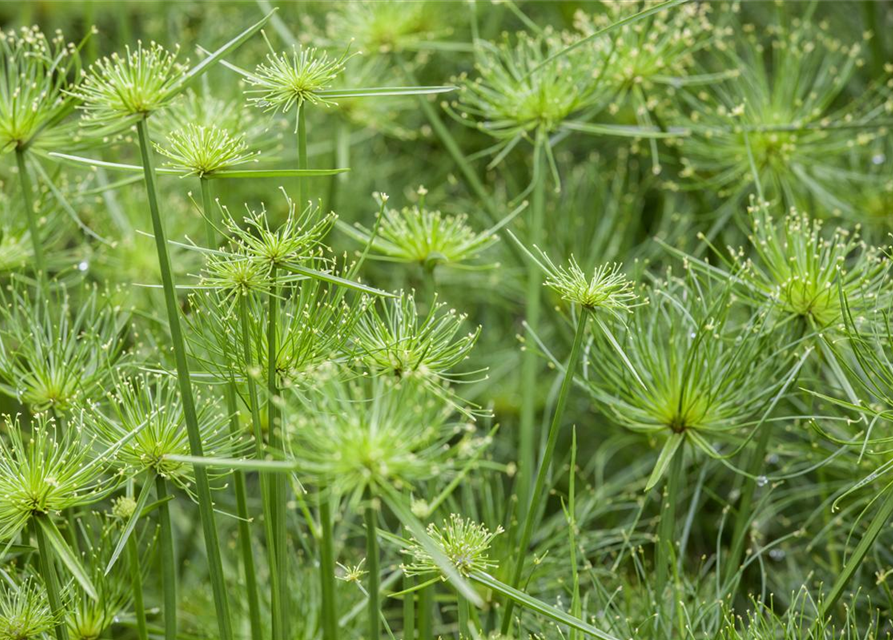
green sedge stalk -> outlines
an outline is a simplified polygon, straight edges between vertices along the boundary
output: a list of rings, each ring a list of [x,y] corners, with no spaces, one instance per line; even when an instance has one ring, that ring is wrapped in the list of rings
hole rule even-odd
[[[662,608],[665,604],[664,592],[670,576],[675,575],[676,541],[677,500],[684,483],[684,465],[685,441],[676,451],[669,464],[668,473],[663,499],[661,503],[661,511],[655,555],[656,578],[655,585],[656,598]],[[670,601],[672,607],[675,599],[671,597]],[[660,622],[662,618],[656,618],[656,622]],[[673,619],[671,614],[667,619]]]
[[[469,623],[470,615],[469,602],[461,595],[457,595],[457,601],[458,623],[459,630],[458,635],[460,640],[471,638]]]
[[[38,281],[43,282],[48,277],[46,265],[33,199],[33,188],[30,175],[28,171],[25,150],[17,147],[15,152],[20,184],[29,232],[33,249],[33,262]]]
[[[160,528],[159,539],[163,602],[164,634],[166,640],[177,640],[177,579],[176,560],[169,502],[165,501],[159,506],[159,516]],[[155,478],[156,492],[156,499],[160,501],[164,500],[168,497],[167,481],[158,474]]]
[[[146,619],[142,585],[142,572],[139,552],[135,535],[132,535],[127,538],[126,549],[130,573],[131,590],[133,603],[134,615],[136,622],[137,636],[139,640],[148,640],[148,629]]]
[[[518,589],[522,580],[524,567],[532,534],[538,520],[537,516],[542,502],[546,479],[550,468],[568,399],[579,359],[582,352],[583,342],[590,313],[587,309],[580,307],[581,313],[578,319],[573,343],[556,404],[546,446],[527,509],[524,516],[524,523],[520,540],[518,544],[517,555],[510,585],[511,589]],[[511,627],[514,601],[508,598],[503,614],[501,631],[504,635],[508,634]]]
[[[52,548],[42,527],[37,522],[32,521],[33,531],[37,541],[39,560],[39,570],[47,592],[48,601],[53,612],[59,618],[54,629],[56,640],[69,640],[68,629],[63,616],[64,608],[58,576],[56,572],[54,556]]]
[[[433,640],[433,624],[432,615],[433,614],[434,592],[435,586],[428,586],[418,590],[418,640]]]
[[[297,130],[298,146],[298,169],[308,169],[307,137],[305,115],[305,105],[298,106],[298,112],[297,116],[298,120]],[[299,207],[303,208],[305,204],[303,199],[308,195],[306,192],[306,178],[298,178],[298,185],[297,202]]]
[[[332,513],[332,502],[336,500],[332,492],[320,492],[319,499],[320,546],[320,577],[322,601],[322,627],[324,640],[337,640],[338,636],[337,621],[337,602],[335,596],[335,568],[334,537]]]
[[[534,442],[536,433],[536,404],[537,374],[539,358],[532,348],[523,350],[521,378],[522,396],[518,460],[519,464],[518,495],[522,518],[525,514],[523,509],[530,501],[530,488],[535,466]],[[534,151],[533,172],[534,185],[530,221],[528,244],[541,247],[545,190],[544,150],[544,133],[538,132]],[[529,330],[536,334],[540,321],[542,278],[539,267],[534,261],[527,261],[525,304],[526,320]]]
[[[367,589],[368,593],[367,609],[368,615],[368,627],[367,640],[379,640],[381,628],[380,615],[380,562],[377,535],[377,525],[376,502],[371,488],[366,491],[367,504],[365,508],[366,546],[366,561],[368,573]]]
[[[250,627],[252,640],[263,640],[263,630],[257,581],[252,545],[251,528],[250,524],[252,520],[248,508],[248,504],[245,472],[241,470],[233,470],[234,486],[238,520],[239,544],[248,602]],[[237,434],[241,431],[239,423],[235,384],[231,382],[226,389],[226,398],[228,410],[230,414],[230,429],[233,434]]]
[[[180,324],[179,310],[168,248],[157,198],[156,177],[151,152],[151,143],[147,119],[143,117],[136,123],[148,199],[162,280],[169,325],[191,455],[198,457],[204,456],[188,365],[185,343]],[[208,561],[208,567],[217,616],[220,640],[232,640],[231,624],[218,537],[213,509],[213,503],[206,468],[196,465],[195,474],[197,499]]]
[[[212,205],[213,201],[210,182],[207,178],[201,176],[200,180],[203,210],[205,222],[206,241],[209,248],[214,249],[218,247],[217,233],[215,227],[215,222],[214,209]]]

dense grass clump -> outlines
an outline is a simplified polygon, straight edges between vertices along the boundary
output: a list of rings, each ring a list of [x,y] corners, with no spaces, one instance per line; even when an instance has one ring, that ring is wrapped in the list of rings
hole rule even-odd
[[[788,3],[686,0],[475,2],[418,1],[69,3],[58,1],[0,6],[0,640],[242,640],[628,640],[864,640],[893,635],[893,335],[890,233],[893,228],[893,7],[889,1]]]

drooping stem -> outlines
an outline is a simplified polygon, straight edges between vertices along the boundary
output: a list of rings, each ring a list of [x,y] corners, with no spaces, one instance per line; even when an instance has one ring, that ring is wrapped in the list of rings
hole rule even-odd
[[[324,640],[337,640],[337,606],[335,598],[335,567],[334,538],[331,502],[335,500],[335,496],[329,491],[320,491],[318,508],[320,525],[320,574],[322,601],[322,624]]]
[[[127,540],[126,547],[130,572],[131,590],[132,594],[134,614],[136,621],[137,635],[140,640],[148,640],[148,633],[143,596],[142,581],[142,572],[139,552],[135,535],[130,535]]]
[[[882,499],[881,505],[871,521],[867,530],[852,554],[846,561],[829,594],[823,602],[821,614],[816,620],[824,620],[836,604],[848,584],[884,528],[893,516],[893,488],[888,487]]]
[[[376,528],[377,528],[376,500],[370,487],[366,492],[367,503],[365,510],[366,544],[366,560],[368,575],[367,589],[368,593],[367,609],[368,613],[368,629],[367,640],[378,640],[380,636],[380,578],[379,553]]]
[[[520,516],[525,516],[524,509],[530,500],[530,488],[535,466],[534,443],[536,433],[536,406],[537,374],[539,358],[534,349],[526,348],[522,354],[522,399],[520,419],[518,466],[518,496],[521,509]],[[534,189],[529,224],[527,243],[541,247],[545,186],[544,151],[543,133],[538,133],[534,151],[533,172]],[[526,323],[530,332],[536,333],[539,325],[541,301],[542,278],[538,264],[528,260],[525,302]]]
[[[210,181],[204,177],[200,178],[203,211],[205,223],[206,242],[209,249],[216,249],[218,245],[217,238],[217,233],[215,227],[215,220],[214,209],[212,205],[212,197]]]
[[[251,518],[248,508],[245,472],[236,469],[233,473],[237,513],[239,519],[238,524],[240,553],[245,580],[245,588],[248,601],[250,627],[252,640],[262,640],[263,636],[260,604],[254,558],[252,549]],[[230,417],[230,431],[235,437],[241,432],[238,417],[235,383],[230,383],[226,389],[226,398],[228,410]]]
[[[537,515],[542,501],[546,480],[551,464],[566,406],[578,361],[582,351],[582,346],[590,311],[582,308],[578,319],[573,343],[557,400],[548,436],[547,445],[542,458],[534,486],[524,518],[523,528],[517,551],[511,587],[517,589],[521,583],[525,563],[532,534],[538,519]],[[502,634],[507,635],[511,626],[511,617],[514,605],[513,600],[507,600],[502,621]]]
[[[175,361],[191,455],[202,456],[203,450],[189,372],[185,344],[180,325],[179,306],[177,301],[170,258],[157,198],[156,179],[151,152],[151,144],[147,120],[143,118],[137,122],[137,126],[142,164],[158,257]],[[220,640],[232,640],[231,625],[217,531],[213,509],[213,503],[206,469],[202,466],[194,466],[196,492],[208,563],[208,569],[216,610]]]
[[[27,166],[24,148],[16,148],[15,153],[27,222],[33,249],[34,268],[39,282],[43,282],[47,276],[46,265],[33,198],[33,188]]]
[[[63,614],[64,610],[59,582],[55,567],[52,548],[42,527],[36,521],[32,521],[32,528],[37,541],[40,571],[47,593],[48,601],[51,609],[58,620],[54,629],[57,640],[69,640],[68,629]]]
[[[169,506],[169,502],[162,502],[159,507],[159,519],[160,525],[159,540],[163,603],[164,628],[166,640],[177,640],[177,588],[176,559],[174,547],[174,541]],[[160,501],[165,500],[168,494],[166,480],[158,474],[155,478],[156,490],[156,499]]]
[[[684,482],[684,465],[685,441],[676,451],[669,464],[667,480],[662,502],[655,559],[656,574],[655,589],[657,601],[663,606],[664,598],[664,591],[669,576],[673,574],[673,564],[675,560],[676,539],[675,535],[678,497]]]

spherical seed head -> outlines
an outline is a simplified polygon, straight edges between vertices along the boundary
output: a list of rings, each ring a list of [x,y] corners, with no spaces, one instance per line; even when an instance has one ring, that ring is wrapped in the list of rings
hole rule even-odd
[[[135,511],[137,506],[137,502],[134,498],[127,496],[120,496],[113,501],[112,514],[113,516],[122,520],[129,520]]]
[[[427,529],[428,534],[461,575],[467,576],[474,572],[490,570],[498,566],[497,562],[490,559],[488,552],[494,538],[504,532],[501,526],[491,533],[486,526],[463,518],[457,514],[451,514],[449,518],[442,521],[442,525],[430,524]],[[441,571],[431,556],[417,541],[413,540],[410,547],[403,551],[412,558],[412,562],[402,566],[407,576],[424,575]]]
[[[202,176],[212,172],[249,162],[256,158],[258,152],[249,152],[244,136],[231,136],[227,130],[211,126],[201,126],[188,124],[182,129],[172,132],[168,136],[166,146],[155,144],[156,150],[171,160],[166,166],[186,171],[186,175]]]
[[[0,640],[36,640],[51,632],[57,621],[47,600],[45,587],[34,578],[26,577],[14,587],[7,586],[5,582],[0,593]]]
[[[82,109],[87,120],[99,124],[109,124],[128,116],[148,115],[168,105],[176,95],[175,89],[183,79],[188,69],[188,63],[178,63],[179,45],[172,53],[153,41],[146,47],[140,41],[134,51],[128,46],[124,55],[113,54],[94,63],[78,88],[70,93],[83,101]]]
[[[299,110],[305,103],[328,106],[334,103],[319,92],[330,87],[344,69],[344,65],[350,56],[347,50],[337,59],[329,58],[328,54],[315,48],[306,48],[300,45],[293,45],[291,55],[270,50],[266,57],[266,63],[259,64],[247,81],[253,88],[246,91],[249,96],[249,102],[267,111],[286,113],[296,106]]]

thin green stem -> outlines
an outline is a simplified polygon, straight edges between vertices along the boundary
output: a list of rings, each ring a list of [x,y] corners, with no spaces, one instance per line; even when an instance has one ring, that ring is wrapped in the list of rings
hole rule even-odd
[[[370,487],[366,493],[367,503],[365,509],[366,547],[366,561],[368,573],[367,589],[368,593],[367,609],[368,613],[368,631],[367,640],[378,640],[380,636],[380,578],[379,555],[377,536],[377,526],[376,501]]]
[[[335,569],[334,536],[332,514],[332,503],[336,498],[330,491],[320,491],[319,498],[320,544],[320,575],[322,599],[322,623],[324,640],[337,640],[337,604],[335,598]]]
[[[200,179],[203,211],[205,223],[206,241],[208,248],[215,249],[218,247],[217,234],[215,227],[215,219],[210,181],[203,177]]]
[[[297,128],[298,148],[298,169],[308,169],[307,138],[305,115],[305,105],[298,106],[298,112],[297,116],[298,120]],[[297,201],[299,208],[303,209],[305,205],[304,198],[308,195],[306,191],[306,178],[298,178],[298,194]]]
[[[130,572],[131,588],[133,603],[134,614],[136,621],[137,635],[139,640],[148,640],[148,633],[143,596],[142,581],[142,572],[138,546],[135,533],[128,537],[126,545],[126,550]]]
[[[859,567],[882,531],[893,516],[893,488],[888,487],[877,512],[870,522],[868,529],[851,556],[846,561],[833,586],[831,591],[823,603],[821,614],[817,620],[824,620],[833,608],[841,596],[844,590]]]
[[[234,470],[233,474],[238,519],[239,541],[243,569],[245,580],[245,588],[248,602],[251,636],[253,640],[262,640],[263,636],[260,604],[254,558],[252,548],[252,540],[250,524],[252,520],[248,508],[246,483],[244,471]],[[226,398],[228,410],[230,417],[230,432],[237,436],[241,431],[239,423],[235,384],[231,382],[226,389]]]
[[[275,573],[273,589],[277,591],[279,615],[278,622],[281,638],[288,638],[286,603],[288,599],[286,579],[287,566],[286,557],[286,474],[275,474],[269,480],[268,488],[271,506],[270,510],[271,518],[272,545],[275,563]],[[268,297],[267,338],[267,421],[268,435],[271,453],[277,459],[282,459],[282,448],[277,403],[279,394],[277,365],[278,353],[278,339],[279,293],[277,283],[277,270],[275,266],[271,270],[271,290]]]
[[[418,592],[418,640],[433,640],[433,627],[432,614],[433,604],[434,586],[430,586],[422,588]]]
[[[675,535],[678,497],[684,483],[684,463],[685,443],[684,440],[670,461],[658,529],[658,537],[655,558],[656,577],[655,586],[656,597],[662,608],[664,605],[664,592],[669,576],[674,574],[676,539]],[[656,621],[664,620],[661,615]]]
[[[415,637],[416,617],[415,598],[416,593],[409,593],[403,599],[403,638],[407,640],[413,640]],[[402,589],[405,591],[414,587],[414,578],[408,576],[404,573],[402,581]],[[407,538],[410,534],[408,529],[404,527],[404,534]]]
[[[726,560],[726,581],[732,581],[737,574],[744,548],[751,519],[756,483],[755,477],[761,472],[772,429],[767,423],[759,427],[760,431],[750,455],[746,469],[748,476],[746,476],[741,489],[741,495],[731,545]]]
[[[518,465],[518,496],[521,509],[520,516],[525,517],[524,508],[530,501],[530,488],[535,466],[534,444],[536,432],[536,401],[538,384],[537,377],[539,358],[534,349],[526,348],[522,354],[522,399],[520,421]],[[534,151],[533,172],[534,186],[532,208],[531,206],[527,243],[536,246],[541,246],[545,189],[543,134],[538,133]],[[525,301],[526,321],[529,331],[535,334],[539,326],[541,305],[542,276],[538,265],[533,261],[528,261]]]
[[[58,616],[58,622],[54,629],[56,640],[69,640],[68,629],[64,617],[64,609],[59,582],[54,563],[54,555],[50,544],[43,529],[36,521],[32,521],[32,528],[37,541],[40,571],[47,593],[49,604],[55,616]]]
[[[185,344],[180,323],[179,310],[168,248],[157,198],[156,179],[151,152],[151,143],[147,121],[144,117],[137,122],[137,127],[148,200],[159,263],[175,361],[191,455],[199,457],[203,456],[203,450],[189,372]],[[226,593],[225,581],[213,508],[213,504],[206,468],[195,465],[196,492],[207,555],[209,575],[216,609],[220,640],[232,640],[231,623]]]
[[[33,189],[27,165],[24,149],[16,148],[15,153],[27,222],[33,249],[34,268],[39,282],[43,282],[47,276],[46,265],[33,198]]]
[[[457,594],[458,624],[458,632],[459,640],[471,638],[469,628],[469,602],[462,596]]]
[[[556,404],[546,446],[536,479],[535,485],[525,515],[521,538],[519,542],[514,569],[510,586],[516,590],[521,583],[525,563],[532,534],[538,520],[537,516],[543,496],[546,480],[552,461],[567,401],[573,384],[573,380],[578,361],[582,351],[582,346],[590,311],[582,309],[578,319],[573,343]],[[512,623],[511,618],[515,602],[509,599],[506,603],[502,621],[502,633],[507,636]]]
[[[160,524],[159,541],[162,584],[164,627],[166,640],[177,640],[177,588],[176,559],[172,526],[169,506],[169,502],[163,502],[159,508],[159,520]],[[166,480],[160,475],[156,475],[155,479],[156,491],[156,499],[160,501],[165,499],[168,493]]]

